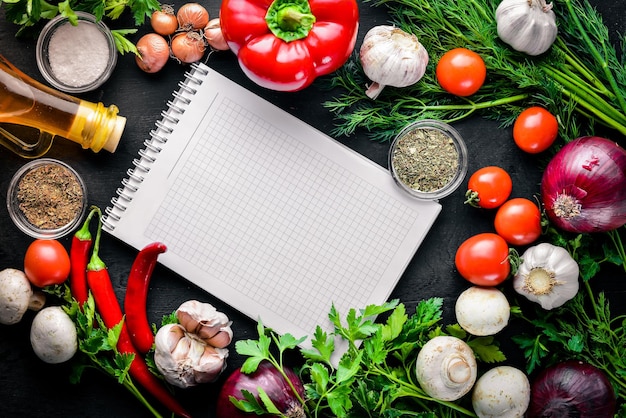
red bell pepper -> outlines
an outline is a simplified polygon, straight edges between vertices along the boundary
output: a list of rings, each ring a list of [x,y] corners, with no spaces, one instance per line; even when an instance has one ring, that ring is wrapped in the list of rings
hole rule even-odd
[[[355,46],[358,29],[359,16],[357,0],[223,0],[220,12],[221,29],[230,48],[237,56],[242,70],[251,80],[265,88],[281,91],[295,91],[303,89],[311,84],[316,77],[330,73],[338,69],[347,61]]]

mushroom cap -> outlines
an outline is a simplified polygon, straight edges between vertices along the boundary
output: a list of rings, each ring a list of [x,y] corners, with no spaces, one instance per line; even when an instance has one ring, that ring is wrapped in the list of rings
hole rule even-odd
[[[483,336],[494,335],[503,329],[508,323],[510,316],[510,306],[506,297],[501,291],[495,288],[487,287],[472,286],[461,293],[456,302],[455,308],[456,318],[460,326],[466,331],[476,336]]]
[[[494,417],[505,418],[514,418],[523,417],[530,403],[530,384],[526,374],[514,367],[508,366],[499,366],[491,369],[479,378],[474,387],[472,395],[472,404],[475,412],[479,418],[490,418]]]
[[[33,295],[33,291],[31,285],[26,276],[22,271],[16,269],[8,268],[0,271],[0,324],[10,325],[18,323],[28,309],[30,300]]]
[[[52,364],[62,363],[72,358],[76,352],[78,347],[76,326],[67,313],[60,306],[50,306],[39,311],[33,320],[31,327],[30,338],[31,344],[35,353],[42,361]]]
[[[470,391],[476,381],[477,373],[477,363],[473,352],[469,345],[459,338],[450,336],[437,336],[428,341],[422,348],[418,354],[416,364],[416,374],[419,384],[426,393],[433,398],[446,401],[453,401],[459,399]]]

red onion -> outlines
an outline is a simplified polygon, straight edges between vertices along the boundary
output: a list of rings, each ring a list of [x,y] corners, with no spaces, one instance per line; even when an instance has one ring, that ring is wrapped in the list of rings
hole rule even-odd
[[[618,228],[626,223],[626,151],[616,143],[604,138],[587,136],[579,138],[565,145],[550,161],[543,175],[541,186],[542,201],[550,221],[556,226],[566,231],[579,233],[604,232]]]
[[[615,394],[610,382],[603,372],[591,365],[580,361],[568,360],[545,369],[533,382],[531,389],[531,401],[527,414],[528,418],[540,417],[563,418],[573,417],[588,418],[612,418],[615,412],[616,404]]]
[[[228,377],[221,390],[217,402],[217,413],[218,417],[239,418],[249,418],[257,414],[245,412],[239,409],[231,402],[230,397],[232,396],[238,399],[245,399],[241,391],[246,390],[253,394],[260,402],[258,395],[258,386],[263,389],[275,405],[286,417],[297,418],[302,418],[306,416],[300,399],[304,399],[304,388],[302,382],[293,370],[284,367],[284,371],[298,393],[296,397],[291,387],[280,372],[270,362],[262,361],[254,373],[245,374],[239,368]]]

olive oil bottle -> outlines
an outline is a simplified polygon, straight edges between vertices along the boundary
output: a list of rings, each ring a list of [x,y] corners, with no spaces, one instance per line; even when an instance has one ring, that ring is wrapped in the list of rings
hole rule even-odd
[[[119,110],[114,104],[106,108],[102,103],[94,103],[57,91],[34,80],[19,70],[0,54],[0,143],[17,154],[27,158],[35,158],[47,153],[55,136],[59,136],[80,144],[83,148],[99,152],[102,148],[113,153],[118,144],[125,126],[126,118],[117,115]],[[30,142],[18,137],[1,125],[6,124],[19,125],[37,129],[41,135]]]

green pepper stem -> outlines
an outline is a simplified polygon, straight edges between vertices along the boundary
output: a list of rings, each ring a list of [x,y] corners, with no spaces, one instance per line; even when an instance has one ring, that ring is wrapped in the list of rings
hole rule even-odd
[[[91,257],[89,262],[87,266],[87,271],[97,271],[106,269],[106,265],[99,256],[99,250],[100,242],[102,227],[101,212],[99,208],[94,209],[98,214],[98,227]]]
[[[311,12],[310,6],[308,0],[274,0],[266,12],[265,20],[271,32],[278,38],[288,42],[300,39],[306,38],[316,21],[315,17]]]

